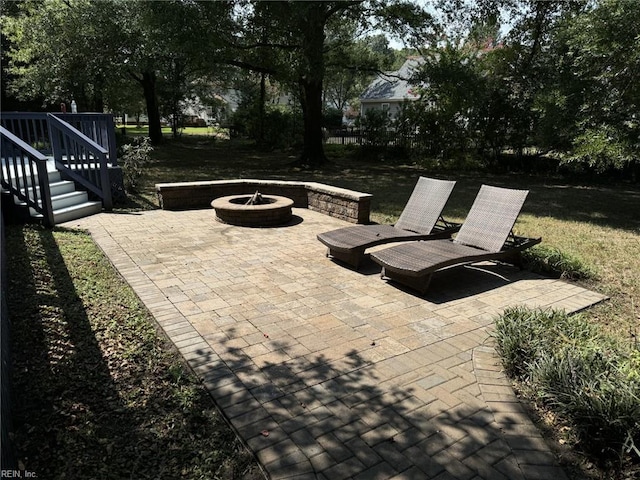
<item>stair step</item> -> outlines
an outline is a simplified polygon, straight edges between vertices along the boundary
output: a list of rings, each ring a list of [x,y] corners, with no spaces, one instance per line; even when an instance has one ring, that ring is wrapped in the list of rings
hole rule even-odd
[[[52,196],[55,196],[75,191],[75,185],[73,181],[61,180],[61,181],[50,183],[50,192]]]
[[[56,169],[54,160],[50,158],[47,162],[47,177],[50,189],[54,220],[54,225],[97,213],[102,212],[102,201],[88,201],[88,193],[84,191],[76,191],[74,182],[62,179],[60,172]],[[23,175],[19,169],[14,169],[2,158],[3,168],[7,169],[11,177],[20,176],[20,183],[25,183],[23,191],[29,198],[34,198],[34,191],[39,191],[39,184],[37,176],[32,180],[27,169],[27,175]],[[18,206],[23,207],[25,212],[29,212],[30,216],[35,219],[41,219],[42,215],[31,208],[26,209],[26,203],[19,200],[14,196],[14,203]]]
[[[54,212],[58,210],[80,204],[85,204],[88,200],[88,196],[87,192],[83,191],[74,191],[65,193],[51,197],[52,207]],[[37,213],[34,209],[30,209],[31,215],[35,215]]]
[[[56,225],[62,223],[98,213],[102,212],[102,203],[99,201],[88,201],[88,202],[58,209],[53,211],[54,218],[54,222]],[[31,216],[34,218],[42,218],[42,215],[38,214]]]
[[[62,179],[61,175],[59,171],[50,171],[50,169],[47,173],[47,177],[50,184],[51,183],[60,182]],[[32,182],[31,176],[27,175],[26,179],[22,175],[18,175],[18,178],[25,180],[27,187],[33,187]],[[36,174],[33,180],[34,180],[36,186],[38,186],[38,177]],[[17,178],[12,175],[11,178]]]
[[[74,182],[66,180],[61,180],[61,181],[50,183],[50,193],[52,197],[75,191],[75,186]],[[30,198],[33,198],[33,187],[28,187],[27,191]],[[24,205],[24,202],[22,202],[14,196],[14,202],[18,205]],[[39,187],[36,187],[36,190],[39,191]]]

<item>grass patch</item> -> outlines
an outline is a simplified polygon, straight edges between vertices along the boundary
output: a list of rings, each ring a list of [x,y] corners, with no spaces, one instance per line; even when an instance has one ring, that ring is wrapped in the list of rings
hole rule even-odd
[[[202,127],[183,127],[179,129],[179,135],[218,138],[228,138],[229,134],[228,129],[224,129],[217,127],[212,127],[204,126]],[[119,135],[142,136],[148,136],[149,130],[148,125],[132,126],[134,125],[117,125],[116,129]],[[171,128],[172,127],[162,127],[161,129],[163,136],[171,138],[173,134]]]
[[[6,229],[9,281],[8,304],[12,325],[11,337],[13,373],[14,439],[21,467],[36,473],[39,478],[58,479],[132,478],[251,479],[262,478],[251,456],[238,441],[215,407],[212,400],[166,339],[156,331],[152,317],[86,233],[61,229],[47,230],[33,226],[10,226]]]
[[[640,447],[640,345],[623,342],[620,338],[605,334],[600,327],[582,315],[569,316],[562,312],[511,308],[496,320],[495,336],[498,350],[502,357],[507,373],[518,381],[529,398],[550,409],[569,425],[576,438],[576,445],[607,468],[621,466],[640,459],[628,451],[628,447]]]
[[[579,258],[574,255],[568,254],[554,247],[543,245],[536,245],[522,253],[523,261],[526,268],[532,271],[546,275],[574,280],[587,279],[593,279],[597,276],[593,267],[587,264]]]

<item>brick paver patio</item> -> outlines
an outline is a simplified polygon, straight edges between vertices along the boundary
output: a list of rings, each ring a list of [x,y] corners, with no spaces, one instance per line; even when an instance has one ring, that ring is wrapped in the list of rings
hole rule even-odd
[[[566,479],[541,436],[516,399],[491,346],[490,331],[493,318],[507,306],[522,305],[562,308],[572,312],[599,302],[605,297],[563,281],[543,278],[509,267],[492,265],[459,269],[436,276],[424,299],[381,280],[374,265],[358,273],[326,259],[324,246],[315,239],[317,233],[347,225],[342,221],[305,209],[293,209],[297,219],[291,226],[265,229],[243,228],[216,223],[212,209],[176,212],[160,210],[127,214],[101,214],[70,222],[64,226],[86,228],[132,287],[197,374],[271,478],[328,479]]]

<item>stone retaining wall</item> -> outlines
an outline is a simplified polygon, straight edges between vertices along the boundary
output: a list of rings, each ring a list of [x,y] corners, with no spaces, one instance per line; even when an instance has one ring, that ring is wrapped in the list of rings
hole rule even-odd
[[[155,188],[161,209],[174,210],[204,208],[211,208],[211,202],[217,198],[230,195],[253,194],[257,190],[266,195],[278,195],[290,198],[294,201],[294,207],[307,208],[354,223],[369,223],[371,197],[373,195],[314,182],[303,182],[268,180],[239,179],[237,180],[226,180],[170,183],[156,184]]]

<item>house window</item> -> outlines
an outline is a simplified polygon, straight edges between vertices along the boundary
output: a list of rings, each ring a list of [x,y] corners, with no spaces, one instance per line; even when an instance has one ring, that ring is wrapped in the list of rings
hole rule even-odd
[[[390,110],[390,104],[388,103],[382,103],[381,108],[382,106],[382,111],[387,112]]]

